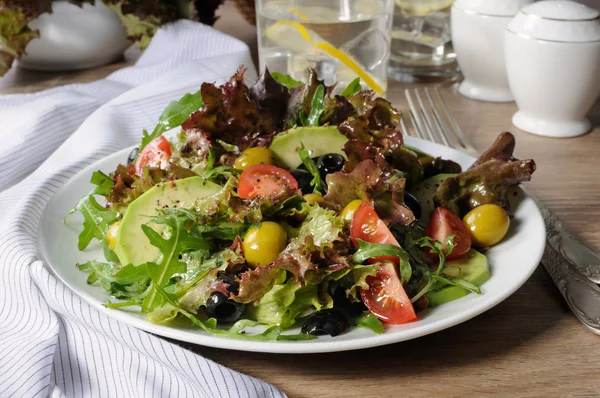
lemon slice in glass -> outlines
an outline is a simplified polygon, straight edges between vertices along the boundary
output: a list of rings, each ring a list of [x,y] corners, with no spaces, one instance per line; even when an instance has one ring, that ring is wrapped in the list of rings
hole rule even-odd
[[[307,53],[322,52],[337,60],[342,64],[353,72],[378,95],[382,95],[385,91],[384,86],[373,76],[367,71],[349,54],[337,48],[322,38],[315,32],[305,27],[299,22],[282,20],[275,23],[265,30],[265,34],[268,38],[279,46],[295,53]]]
[[[416,15],[426,15],[432,12],[443,10],[449,8],[454,2],[454,0],[395,0],[397,6],[407,11]]]

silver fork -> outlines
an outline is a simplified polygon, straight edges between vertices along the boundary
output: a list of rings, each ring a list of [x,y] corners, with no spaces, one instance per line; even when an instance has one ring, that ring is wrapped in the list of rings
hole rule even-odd
[[[600,283],[600,254],[569,228],[544,206],[536,200],[546,226],[547,238],[542,263],[558,288],[569,306],[581,323],[593,332],[600,335],[600,288],[595,284]],[[406,89],[405,94],[410,110],[408,121],[411,125],[409,129],[404,117],[400,125],[405,132],[413,132],[417,137],[460,150],[476,157],[480,154],[469,142],[449,110],[438,89]]]

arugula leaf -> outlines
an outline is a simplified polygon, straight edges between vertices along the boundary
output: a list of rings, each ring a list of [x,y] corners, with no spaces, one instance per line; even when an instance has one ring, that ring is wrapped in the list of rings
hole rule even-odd
[[[194,275],[186,275],[185,281],[189,280],[176,294],[177,298],[181,296],[182,300],[178,302],[181,307],[197,308],[199,305],[203,305],[205,300],[210,293],[195,291],[194,294],[186,296],[189,291],[201,289],[206,286],[198,286],[199,282],[205,279],[209,274],[212,269],[221,267],[224,263],[222,257],[216,256],[213,258],[204,262],[196,268]],[[202,302],[197,297],[202,296]]]
[[[115,281],[120,284],[130,284],[146,279],[150,277],[148,270],[148,263],[144,263],[137,266],[132,265],[134,264],[129,264],[119,269],[115,276]]]
[[[440,275],[444,269],[446,264],[446,260],[447,256],[451,254],[453,250],[456,245],[454,242],[454,234],[445,238],[444,243],[425,236],[416,242],[423,248],[430,248],[431,253],[439,255],[439,263],[438,267],[435,272],[436,275]]]
[[[211,168],[210,170],[206,170],[203,175],[204,179],[214,182],[218,177],[222,176],[228,179],[237,177],[240,174],[238,170],[231,166],[223,165],[224,166],[219,166],[215,168]]]
[[[159,118],[156,126],[150,135],[145,129],[138,152],[138,155],[143,149],[143,148],[156,138],[160,136],[165,132],[171,129],[179,126],[195,111],[203,107],[204,105],[200,91],[196,91],[198,92],[185,94],[180,100],[171,102],[163,111]]]
[[[398,257],[399,261],[399,267],[402,284],[405,285],[409,281],[412,276],[412,269],[410,264],[409,255],[405,250],[398,246],[390,244],[377,244],[371,243],[358,239],[359,245],[358,249],[352,258],[353,262],[357,264],[361,264],[371,258],[378,257]]]
[[[233,177],[237,177],[241,172],[232,167],[225,165],[214,167],[216,162],[216,156],[214,151],[210,146],[208,149],[208,158],[206,166],[203,173],[203,178],[210,181],[214,181],[216,179],[220,176],[230,179]]]
[[[109,194],[111,189],[115,184],[112,178],[101,171],[98,170],[93,172],[90,182],[96,186],[91,193],[95,194],[105,196]]]
[[[201,320],[193,314],[180,307],[177,302],[177,297],[164,291],[163,287],[155,286],[154,285],[153,289],[160,297],[162,302],[166,303],[172,307],[175,311],[185,316],[195,325],[208,332],[213,332],[217,326],[217,322],[215,318],[210,318],[205,321]],[[156,310],[162,307],[158,306],[152,310]],[[152,316],[148,319],[152,322]]]
[[[222,148],[227,152],[239,153],[239,148],[235,145],[229,144],[222,140],[218,139],[217,138],[216,142],[221,145]]]
[[[303,110],[300,110],[298,114],[298,118],[300,122],[301,125],[306,127],[307,126],[311,125],[310,124]]]
[[[290,75],[277,72],[270,72],[272,77],[277,81],[282,84],[286,86],[290,89],[302,86],[304,83],[300,81],[293,79]]]
[[[362,87],[360,83],[360,78],[357,77],[348,84],[346,88],[342,91],[340,95],[344,97],[349,97],[347,96],[353,95],[362,90]]]
[[[151,288],[150,278],[145,278],[130,284],[121,284],[116,281],[112,283],[108,293],[112,296],[118,299],[128,301],[124,301],[113,303],[109,301],[104,306],[108,308],[118,308],[132,306],[140,306],[143,312],[146,312],[143,302]]]
[[[375,333],[380,334],[384,332],[384,327],[382,323],[376,316],[369,312],[365,311],[359,316],[355,322],[356,326],[363,327],[370,329]]]
[[[309,126],[319,126],[319,120],[324,111],[325,89],[324,85],[319,85],[315,91],[311,104],[311,109],[309,114],[306,120]]]
[[[124,301],[114,303],[109,301],[104,305],[108,308],[118,308],[134,306],[141,306],[144,311],[142,303],[144,298],[148,293],[150,281],[147,270],[144,266],[135,267],[131,265],[118,269],[117,263],[111,262],[101,262],[93,260],[78,265],[78,270],[88,273],[87,283],[91,285],[98,284],[109,294],[117,299]]]
[[[112,224],[119,219],[119,213],[113,210],[104,207],[98,203],[92,193],[81,199],[77,204],[74,209],[71,210],[69,214],[79,211],[82,215],[84,219],[83,224],[83,229],[80,233],[78,239],[78,248],[81,252],[87,247],[93,238],[105,243],[105,233]]]
[[[119,263],[120,263],[120,261],[117,256],[113,249],[109,246],[108,242],[105,238],[102,242],[103,248],[103,253],[105,258],[108,262]]]
[[[162,289],[170,278],[177,273],[184,273],[186,270],[186,264],[179,259],[179,255],[183,253],[198,250],[209,250],[209,244],[205,239],[193,235],[186,231],[184,224],[189,218],[185,213],[177,212],[172,212],[153,219],[153,223],[163,224],[170,228],[171,232],[169,238],[164,238],[148,225],[142,225],[142,229],[151,244],[159,249],[161,253],[158,262],[147,263],[148,272],[152,280],[153,289],[144,300],[144,305],[147,309],[152,310],[163,304],[158,294],[158,289]]]
[[[233,241],[238,236],[243,237],[250,226],[248,223],[240,222],[220,221],[209,224],[196,224],[194,227],[196,232],[198,232],[201,236],[224,240],[228,240]]]
[[[116,267],[114,263],[99,262],[99,261],[93,260],[77,265],[77,268],[81,271],[89,273],[89,275],[86,281],[89,285],[99,284],[104,290],[111,291],[111,283],[115,281],[115,275]]]
[[[479,287],[472,283],[467,281],[462,278],[456,278],[451,276],[445,275],[436,276],[436,279],[444,284],[458,286],[475,293],[480,294],[481,292]]]
[[[455,235],[451,235],[442,242],[427,237],[423,237],[415,242],[423,248],[429,248],[431,253],[439,255],[439,263],[437,269],[432,272],[425,272],[426,276],[428,280],[426,284],[411,300],[413,303],[426,294],[439,288],[446,285],[454,285],[462,287],[474,293],[481,293],[479,287],[459,277],[458,278],[448,275],[442,274],[446,268],[446,258],[451,253],[455,246],[453,240]]]
[[[298,211],[302,209],[302,204],[306,203],[301,195],[296,194],[286,199],[280,203],[274,206],[267,207],[262,210],[263,217],[274,217],[285,213],[290,210],[294,209]]]
[[[298,153],[302,161],[302,162],[313,177],[310,183],[314,188],[313,192],[321,193],[326,191],[326,184],[322,181],[320,173],[315,163],[312,159],[310,155],[310,151],[306,149],[302,143],[302,147],[298,149]]]

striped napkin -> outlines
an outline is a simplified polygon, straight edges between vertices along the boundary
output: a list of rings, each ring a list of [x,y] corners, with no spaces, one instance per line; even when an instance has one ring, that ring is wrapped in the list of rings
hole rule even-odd
[[[0,224],[0,397],[42,396],[61,397],[284,397],[282,393],[263,381],[238,373],[152,335],[120,323],[97,311],[59,282],[39,258],[37,247],[39,219],[46,203],[55,191],[84,167],[118,150],[139,142],[143,128],[152,128],[166,104],[188,92],[197,90],[203,81],[223,80],[233,74],[241,63],[250,68],[246,76],[256,79],[256,74],[246,45],[211,28],[187,21],[180,21],[161,30],[135,66],[115,72],[106,79],[92,83],[71,85],[32,94],[0,97]]]

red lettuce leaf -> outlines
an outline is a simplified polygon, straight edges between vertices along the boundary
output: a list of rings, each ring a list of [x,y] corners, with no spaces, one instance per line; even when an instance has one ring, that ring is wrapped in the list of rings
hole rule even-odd
[[[299,245],[287,246],[293,249],[284,251],[279,258],[269,265],[255,268],[242,273],[239,279],[239,293],[232,298],[236,301],[246,303],[257,302],[270,290],[275,282],[282,277],[283,272],[292,274],[294,279],[303,286],[307,284],[318,284],[331,273],[350,267],[350,256],[349,249],[351,245],[347,237],[341,238],[331,246],[321,247],[315,245],[311,236],[307,236]]]
[[[403,198],[405,179],[397,177],[394,173],[388,174],[383,172],[381,167],[371,160],[367,159],[362,161],[350,172],[341,171],[327,176],[328,191],[324,198],[331,207],[341,209],[354,200],[358,199],[373,202],[377,213],[388,225],[393,224],[407,225],[413,222],[415,218],[411,210],[403,204]]]
[[[379,148],[384,156],[388,155],[393,149],[401,147],[403,143],[402,133],[398,127],[401,119],[401,113],[394,108],[388,101],[380,97],[374,97],[373,91],[362,91],[347,98],[348,102],[353,106],[357,113],[357,117],[343,122],[338,127],[339,131],[350,139],[357,139],[361,141],[371,143],[377,148]]]
[[[510,212],[509,203],[507,196],[507,192],[510,187],[531,179],[531,176],[536,169],[536,163],[532,160],[519,160],[514,158],[512,154],[515,146],[515,137],[510,133],[505,132],[500,135],[488,150],[481,155],[469,169],[453,177],[444,180],[440,185],[434,196],[435,206],[442,206],[462,217],[472,209],[483,204],[497,204]]]
[[[367,159],[362,161],[350,172],[341,171],[327,175],[326,180],[328,188],[327,193],[324,197],[325,201],[334,208],[341,209],[355,199],[370,200],[375,196],[385,190],[385,186],[382,180],[382,170],[374,161]]]
[[[392,185],[389,190],[377,196],[374,201],[376,213],[387,225],[392,225],[396,224],[403,225],[408,225],[415,221],[415,217],[412,211],[404,203],[404,195],[405,179],[400,179]]]
[[[194,144],[186,142],[186,145],[196,151],[205,150],[206,143],[210,142],[216,153],[220,146],[215,144],[218,139],[228,144],[237,146],[240,151],[250,147],[269,145],[275,133],[283,128],[284,107],[289,97],[289,90],[272,78],[270,74],[265,73],[253,88],[248,88],[243,81],[244,68],[240,68],[230,81],[218,87],[210,83],[202,83],[201,92],[205,106],[192,114],[188,120],[183,123],[182,127],[188,136],[188,141],[193,136]]]

